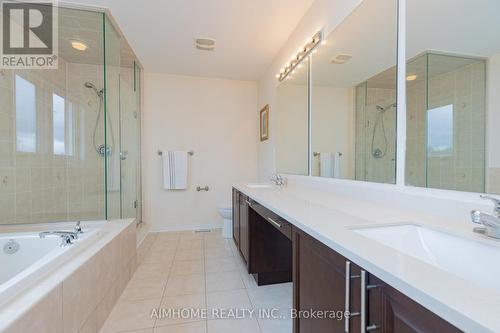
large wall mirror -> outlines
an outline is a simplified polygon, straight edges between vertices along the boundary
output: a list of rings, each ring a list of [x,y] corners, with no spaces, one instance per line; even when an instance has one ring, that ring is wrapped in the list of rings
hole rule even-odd
[[[308,175],[308,86],[309,58],[305,58],[283,82],[277,87],[276,119],[276,169],[280,173],[299,175]]]
[[[407,136],[406,185],[473,192],[484,192],[500,194],[500,132],[497,127],[500,123],[500,40],[498,36],[500,29],[500,1],[496,0],[407,0]]]
[[[312,148],[311,165],[312,175],[316,176],[386,183],[395,183],[396,173],[396,99],[397,73],[396,69],[397,55],[397,0],[364,0],[326,39],[326,43],[320,47],[312,57],[311,82],[311,144]]]

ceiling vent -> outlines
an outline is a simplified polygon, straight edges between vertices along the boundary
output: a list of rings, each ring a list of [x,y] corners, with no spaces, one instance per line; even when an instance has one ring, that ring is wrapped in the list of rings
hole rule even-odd
[[[330,62],[333,64],[344,64],[349,61],[352,57],[352,55],[348,54],[339,54],[334,57],[334,59]]]
[[[211,51],[215,50],[215,46],[216,42],[215,39],[205,38],[196,38],[195,41],[195,47],[199,50],[207,51]]]

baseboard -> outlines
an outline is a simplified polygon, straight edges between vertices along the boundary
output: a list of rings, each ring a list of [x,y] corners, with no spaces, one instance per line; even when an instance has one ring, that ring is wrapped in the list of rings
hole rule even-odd
[[[164,232],[185,231],[191,231],[209,229],[221,229],[223,224],[219,223],[212,223],[214,224],[192,225],[185,225],[163,226],[151,226],[149,232]]]
[[[150,231],[150,225],[144,221],[137,225],[137,248],[139,248],[142,243],[145,239]]]

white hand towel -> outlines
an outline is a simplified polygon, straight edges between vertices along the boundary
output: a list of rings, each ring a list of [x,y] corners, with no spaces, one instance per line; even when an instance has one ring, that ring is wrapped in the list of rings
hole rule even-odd
[[[121,175],[120,164],[120,156],[118,152],[112,151],[112,153],[107,156],[108,183],[108,191],[115,192],[120,190],[120,179]]]
[[[333,177],[336,178],[341,178],[341,161],[342,153],[338,152],[337,151],[334,155],[334,166]]]
[[[188,167],[188,151],[162,151],[163,175],[163,186],[165,190],[180,190],[187,189]]]
[[[330,178],[341,178],[340,166],[342,153],[338,152],[334,153],[330,152],[320,153],[320,176]]]
[[[334,176],[334,154],[330,152],[328,152],[322,153],[324,152],[320,153],[320,177],[324,177],[331,178]]]

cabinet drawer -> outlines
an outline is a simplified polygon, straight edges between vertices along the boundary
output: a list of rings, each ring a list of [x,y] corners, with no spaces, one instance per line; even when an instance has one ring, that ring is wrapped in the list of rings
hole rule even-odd
[[[267,221],[275,228],[283,234],[289,239],[291,240],[292,236],[292,228],[291,224],[284,219],[279,216],[255,201],[249,200],[250,207]]]

